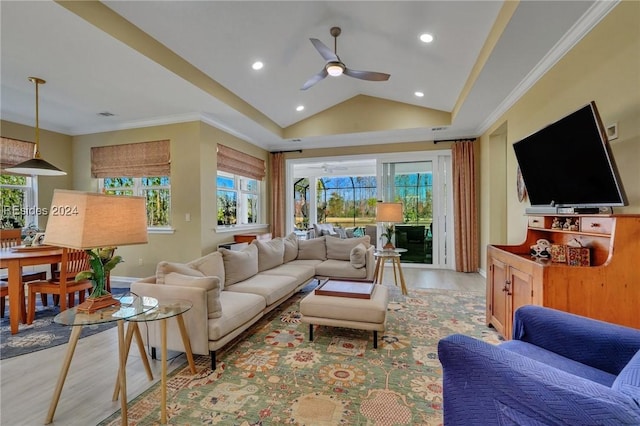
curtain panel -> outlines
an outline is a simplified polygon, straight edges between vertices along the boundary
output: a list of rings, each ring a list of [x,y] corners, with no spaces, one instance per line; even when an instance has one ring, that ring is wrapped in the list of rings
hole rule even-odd
[[[217,144],[217,166],[218,170],[258,180],[264,179],[265,175],[265,164],[264,160],[259,159],[250,155],[233,149],[221,144]]]
[[[286,196],[285,189],[285,176],[284,153],[280,152],[270,153],[270,183],[271,181],[270,214],[271,232],[273,237],[283,237],[285,230],[285,214],[286,216],[285,205]]]
[[[3,173],[8,174],[4,169],[11,167],[33,158],[35,153],[35,143],[1,137],[0,140],[0,167]]]
[[[458,141],[453,144],[452,151],[453,186],[454,208],[454,243],[456,266],[456,271],[463,272],[477,272],[479,265],[478,214],[477,209],[476,180],[474,146],[474,140],[469,141]]]
[[[91,174],[93,178],[129,177],[170,176],[170,140],[165,140],[97,147],[91,147]]]

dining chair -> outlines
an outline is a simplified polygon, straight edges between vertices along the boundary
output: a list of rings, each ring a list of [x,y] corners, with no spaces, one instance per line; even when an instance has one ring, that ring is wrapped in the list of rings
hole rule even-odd
[[[86,252],[82,250],[63,248],[61,260],[59,268],[59,278],[55,277],[49,280],[39,281],[34,281],[27,284],[28,290],[28,307],[27,324],[32,324],[35,317],[35,297],[36,293],[57,295],[59,298],[60,312],[64,311],[69,307],[73,307],[75,303],[75,293],[78,293],[79,302],[82,303],[85,299],[85,291],[89,290],[93,287],[91,281],[87,280],[76,282],[75,277],[77,273],[90,269],[89,258]]]
[[[0,229],[0,248],[11,248],[22,244],[21,229],[17,228],[18,229]],[[22,282],[23,286],[21,286],[22,292],[20,300],[22,300],[22,307],[21,311],[22,315],[22,323],[26,322],[26,311],[24,301],[24,283],[36,280],[46,280],[47,276],[45,271],[40,272],[30,272],[22,273]],[[0,318],[4,318],[5,314],[5,302],[8,295],[8,278],[5,274],[0,277]]]

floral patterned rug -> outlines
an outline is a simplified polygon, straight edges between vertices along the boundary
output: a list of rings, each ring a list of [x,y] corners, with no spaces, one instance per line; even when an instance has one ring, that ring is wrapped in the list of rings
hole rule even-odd
[[[390,293],[386,331],[379,334],[378,349],[373,349],[371,332],[316,325],[313,343],[308,340],[308,325],[300,322],[299,302],[310,290],[297,294],[248,330],[236,344],[219,352],[217,370],[211,371],[209,356],[196,356],[197,375],[191,375],[187,364],[175,370],[168,382],[168,407],[169,425],[437,425],[442,424],[442,394],[441,367],[437,355],[437,342],[443,337],[453,333],[465,333],[496,344],[500,338],[494,330],[485,326],[485,294],[443,290],[413,290],[405,297],[394,287],[389,287]],[[129,425],[157,425],[160,418],[160,388],[157,384],[129,403]],[[119,425],[121,421],[118,411],[99,425]]]

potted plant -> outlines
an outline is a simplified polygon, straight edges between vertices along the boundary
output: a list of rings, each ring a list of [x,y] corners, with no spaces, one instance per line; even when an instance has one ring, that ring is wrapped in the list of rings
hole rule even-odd
[[[388,250],[394,250],[395,248],[394,244],[392,242],[393,235],[395,234],[395,230],[393,224],[390,224],[385,227],[385,231],[381,234],[381,240],[384,242],[386,239],[386,243],[383,245],[383,249]]]
[[[106,289],[106,279],[109,272],[119,263],[123,261],[121,256],[114,256],[115,251],[115,247],[107,247],[98,249],[86,250],[89,257],[89,262],[91,266],[91,270],[83,271],[78,273],[75,278],[76,282],[88,279],[92,281],[93,287],[89,299],[96,299],[105,296],[111,295]]]

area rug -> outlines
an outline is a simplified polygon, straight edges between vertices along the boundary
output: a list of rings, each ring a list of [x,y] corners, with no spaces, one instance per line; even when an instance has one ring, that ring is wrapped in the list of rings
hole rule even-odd
[[[64,344],[68,342],[72,327],[57,324],[52,320],[60,311],[58,306],[52,306],[52,302],[49,296],[49,306],[42,306],[40,297],[36,297],[36,310],[34,322],[30,325],[20,323],[18,334],[12,335],[10,331],[10,324],[8,315],[0,319],[0,359],[6,359]],[[116,322],[83,327],[80,338],[89,336],[116,326]],[[115,296],[128,292],[129,288],[113,288],[112,292]],[[10,310],[7,305],[6,314]],[[78,303],[76,294],[76,304]]]
[[[385,332],[379,334],[378,349],[373,349],[371,332],[323,326],[314,328],[314,342],[309,342],[308,325],[300,322],[299,302],[306,292],[297,295],[254,325],[237,343],[218,354],[218,365],[215,371],[210,370],[210,357],[196,356],[197,375],[191,375],[187,364],[175,370],[168,382],[168,415],[170,425],[436,425],[442,424],[442,394],[441,367],[437,355],[437,343],[441,338],[453,333],[465,333],[496,344],[500,338],[494,330],[485,326],[485,299],[484,294],[442,290],[412,290],[408,296],[402,296],[395,287],[389,287],[391,295]],[[160,418],[160,388],[157,384],[129,403],[129,425],[157,425]],[[119,425],[121,420],[118,411],[99,425]]]

